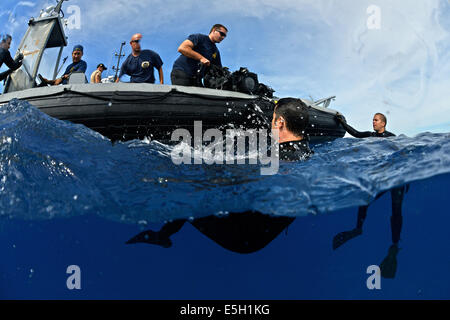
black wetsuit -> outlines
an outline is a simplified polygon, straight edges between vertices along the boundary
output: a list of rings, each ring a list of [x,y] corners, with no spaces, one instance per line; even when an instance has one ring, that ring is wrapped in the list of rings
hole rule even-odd
[[[7,65],[10,70],[0,73],[0,81],[1,81],[7,78],[7,76],[22,65],[20,61],[18,59],[17,61],[12,58],[10,53],[8,49],[0,48],[0,69],[4,63]]]
[[[306,160],[314,153],[309,147],[307,140],[300,140],[298,141],[292,141],[281,143],[279,145],[279,152],[280,160],[287,161],[297,161]]]
[[[391,225],[392,237],[392,241],[395,245],[399,242],[402,225],[402,203],[403,199],[407,186],[403,186],[391,189],[392,208]],[[376,137],[392,137],[396,135],[388,131],[384,131],[383,133],[379,133],[375,131],[371,131],[361,132],[356,130],[345,122],[341,117],[335,117],[341,123],[348,133],[355,137],[359,138]],[[358,210],[357,229],[361,230],[365,219],[367,215],[368,205],[366,206],[360,206]],[[386,191],[383,191],[376,196],[375,200],[381,197]]]

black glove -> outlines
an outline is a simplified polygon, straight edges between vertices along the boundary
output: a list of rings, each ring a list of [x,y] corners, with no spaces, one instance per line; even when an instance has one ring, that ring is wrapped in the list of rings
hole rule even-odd
[[[16,59],[16,60],[21,61],[24,59],[24,55],[21,53],[19,53]]]
[[[346,122],[345,119],[342,114],[338,113],[337,113],[334,118],[335,118],[335,120],[342,123],[342,122],[344,123]]]

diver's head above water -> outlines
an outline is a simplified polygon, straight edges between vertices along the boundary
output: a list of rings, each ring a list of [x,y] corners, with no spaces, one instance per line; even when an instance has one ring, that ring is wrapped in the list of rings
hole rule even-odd
[[[386,116],[380,113],[376,113],[374,116],[373,121],[373,129],[378,133],[382,133],[386,130],[385,129],[387,122]]]
[[[228,30],[224,25],[220,24],[215,24],[211,29],[209,35],[210,40],[214,43],[219,43],[227,37]]]
[[[309,121],[309,117],[307,107],[305,103],[299,99],[295,98],[283,98],[277,102],[274,110],[272,122],[272,129],[278,129],[279,135],[279,143],[291,141],[299,141],[304,139],[304,134]]]

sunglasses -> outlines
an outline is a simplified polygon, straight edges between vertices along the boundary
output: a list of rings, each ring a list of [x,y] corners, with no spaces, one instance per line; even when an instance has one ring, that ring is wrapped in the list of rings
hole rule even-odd
[[[221,31],[217,30],[215,31],[219,32],[220,35],[225,38],[227,35],[227,34]]]
[[[133,40],[130,42],[139,43],[140,43],[141,39],[136,39],[138,40]]]

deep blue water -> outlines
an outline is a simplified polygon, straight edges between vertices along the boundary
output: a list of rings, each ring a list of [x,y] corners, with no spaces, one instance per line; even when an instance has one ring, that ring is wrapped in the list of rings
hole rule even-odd
[[[450,299],[449,209],[450,171],[450,134],[424,133],[412,138],[401,135],[390,139],[339,139],[333,142],[313,146],[315,153],[308,162],[280,163],[279,174],[261,177],[259,165],[174,165],[170,157],[172,147],[153,141],[135,141],[113,144],[107,139],[83,126],[50,118],[28,104],[16,101],[0,109],[0,298],[77,299],[82,298],[163,299]],[[126,241],[144,229],[158,230],[165,221],[183,218],[190,220],[215,214],[226,218],[229,212],[241,212],[252,210],[274,215],[297,217],[291,225],[263,249],[251,254],[234,253],[218,245],[187,222],[172,238],[173,245],[170,249],[147,244],[125,245]],[[403,224],[395,279],[381,279],[381,290],[369,290],[366,285],[368,265],[380,265],[391,244],[390,225],[391,196],[388,192],[370,205],[362,234],[336,250],[332,250],[333,235],[355,227],[357,207],[372,202],[378,193],[406,184],[411,185],[403,200]],[[68,265],[78,265],[81,270],[81,290],[69,290],[66,286]]]

